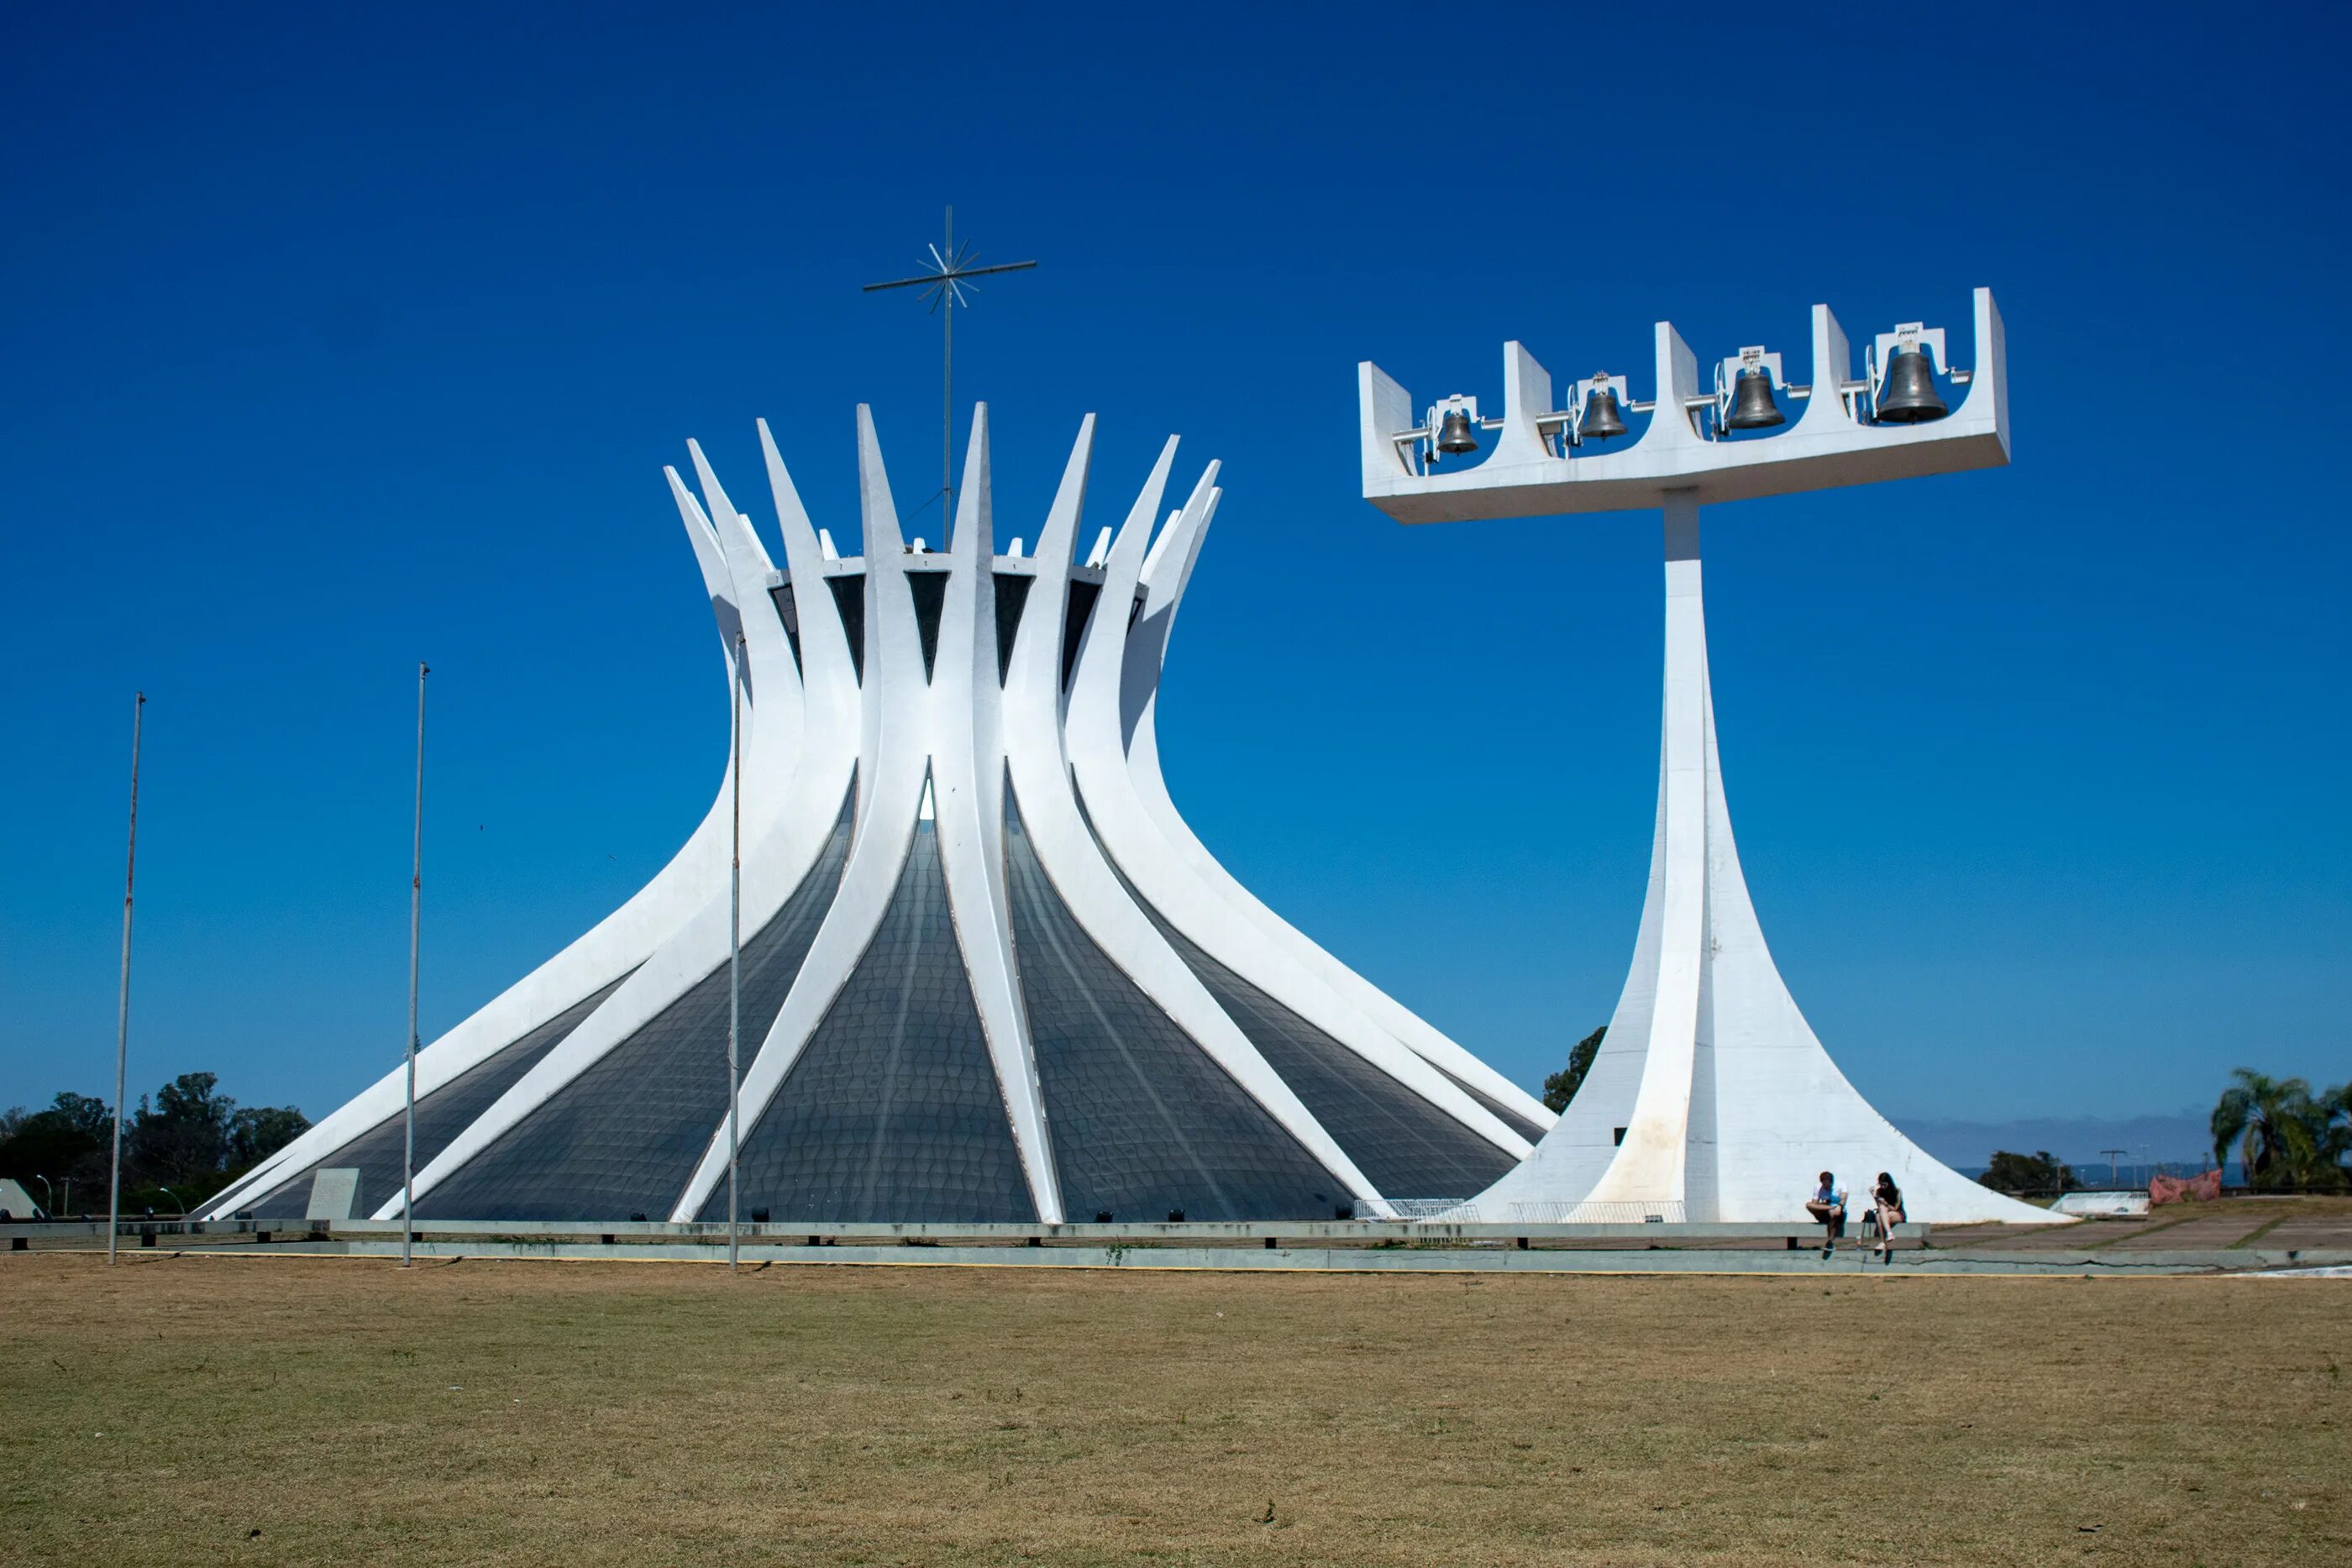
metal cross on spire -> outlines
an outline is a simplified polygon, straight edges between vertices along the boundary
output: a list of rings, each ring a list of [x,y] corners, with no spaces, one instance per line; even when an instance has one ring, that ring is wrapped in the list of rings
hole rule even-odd
[[[969,244],[959,249],[953,239],[951,205],[946,209],[944,240],[929,247],[932,269],[914,277],[865,285],[864,293],[922,285],[931,311],[943,317],[943,526],[951,526],[954,494],[952,461],[952,313],[959,305],[969,308],[968,291],[976,292],[976,287],[966,280],[980,276],[1034,268],[1038,264],[1034,260],[988,266],[973,266],[976,256]]]

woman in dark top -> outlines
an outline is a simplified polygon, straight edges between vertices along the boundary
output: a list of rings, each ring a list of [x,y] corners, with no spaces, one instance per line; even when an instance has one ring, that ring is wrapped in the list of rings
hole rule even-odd
[[[1883,1261],[1891,1262],[1892,1227],[1906,1220],[1903,1195],[1889,1173],[1880,1172],[1874,1186],[1872,1198],[1877,1219],[1878,1247]]]

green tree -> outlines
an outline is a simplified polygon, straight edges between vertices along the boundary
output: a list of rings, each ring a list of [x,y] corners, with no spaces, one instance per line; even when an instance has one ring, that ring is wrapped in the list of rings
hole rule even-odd
[[[230,1117],[227,1140],[227,1162],[229,1171],[241,1173],[273,1154],[310,1127],[308,1118],[294,1106],[237,1108]]]
[[[1981,1185],[2015,1195],[2033,1193],[2060,1193],[2076,1189],[2080,1185],[2071,1168],[2044,1150],[2029,1155],[2009,1151],[1994,1151],[1989,1168],[1979,1179]]]
[[[15,1126],[0,1143],[0,1174],[24,1182],[37,1175],[54,1180],[89,1180],[95,1166],[100,1169],[111,1141],[111,1110],[104,1101],[67,1092],[58,1094],[49,1108],[28,1114],[15,1113]]]
[[[2276,1079],[2243,1067],[2235,1069],[2210,1117],[2216,1164],[2223,1163],[2231,1145],[2236,1145],[2248,1185],[2258,1187],[2332,1186],[2346,1180],[2342,1161],[2347,1142],[2347,1129],[2338,1124],[2343,1113],[2344,1090],[2338,1088],[2315,1096],[2305,1079]]]
[[[1605,1035],[1607,1026],[1603,1025],[1586,1036],[1571,1050],[1567,1065],[1561,1070],[1547,1076],[1543,1087],[1542,1101],[1555,1113],[1565,1112],[1588,1072]]]
[[[143,1094],[128,1134],[127,1161],[144,1180],[174,1188],[199,1187],[208,1193],[226,1166],[235,1101],[215,1092],[217,1075],[207,1072],[183,1073],[155,1093],[152,1105]]]

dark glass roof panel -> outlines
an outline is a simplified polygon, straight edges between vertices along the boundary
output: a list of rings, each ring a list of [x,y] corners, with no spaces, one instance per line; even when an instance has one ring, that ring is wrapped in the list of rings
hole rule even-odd
[[[740,1214],[763,1207],[776,1222],[1019,1222],[1037,1218],[959,946],[933,823],[919,823],[891,903],[866,951],[760,1120],[748,1130],[739,1158]],[[724,1220],[728,1196],[722,1183],[700,1211],[705,1220]]]
[[[914,606],[926,681],[931,680],[935,665],[949,573],[945,570],[908,570],[905,575]]]
[[[1101,592],[1101,581],[1073,578],[1068,586],[1061,663],[1061,680],[1064,689],[1067,689],[1082,643],[1084,632],[1093,608]]]
[[[1203,951],[1139,897],[1137,902],[1280,1076],[1383,1196],[1392,1197],[1469,1197],[1484,1190],[1517,1163],[1512,1156]]]
[[[1545,1131],[1524,1115],[1451,1072],[1440,1068],[1442,1073],[1514,1130],[1518,1132],[1531,1143],[1540,1141]]]
[[[617,980],[422,1097],[416,1103],[415,1167],[421,1170],[540,1060],[563,1040],[623,982]],[[352,1215],[365,1218],[398,1193],[402,1180],[405,1115],[396,1113],[331,1153],[244,1209],[259,1218],[300,1218],[307,1214],[314,1174],[321,1168],[355,1168],[360,1172]]]
[[[1034,574],[1000,572],[994,574],[995,618],[1001,683],[1006,678],[1023,609],[1034,582]]]
[[[825,576],[824,581],[835,599],[846,640],[856,677],[862,682],[865,644],[864,575],[860,573],[842,573]]]
[[[772,588],[770,594],[786,635],[796,670],[803,668],[798,611],[793,585],[788,581]]]
[[[1016,956],[1066,1212],[1080,1221],[1108,1210],[1121,1218],[1157,1220],[1180,1208],[1190,1220],[1328,1218],[1353,1196],[1102,952],[1067,908],[1044,870],[1008,797],[1007,859]]]
[[[677,1000],[585,1070],[417,1202],[419,1218],[566,1221],[667,1218],[726,1112],[730,974],[723,962]],[[852,830],[847,802],[829,845],[777,915],[744,942],[741,950],[741,1038],[746,1053],[755,1051],[780,1009],[838,886]]]

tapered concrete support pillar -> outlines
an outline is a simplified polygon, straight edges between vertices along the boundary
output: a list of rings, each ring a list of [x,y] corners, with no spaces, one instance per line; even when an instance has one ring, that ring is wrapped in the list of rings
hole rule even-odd
[[[1943,1224],[1979,1221],[2048,1223],[2055,1217],[1981,1186],[1931,1158],[1871,1107],[1832,1061],[1775,968],[1745,886],[1726,803],[1708,678],[1696,491],[1664,494],[1665,650],[1659,796],[1649,882],[1633,965],[1602,1045],[1574,1102],[1527,1160],[1473,1202],[1481,1219],[1559,1218],[1767,1221],[1798,1218],[1821,1170],[1831,1169],[1854,1195],[1855,1218],[1875,1174],[1888,1171],[1906,1192],[1911,1218]]]

